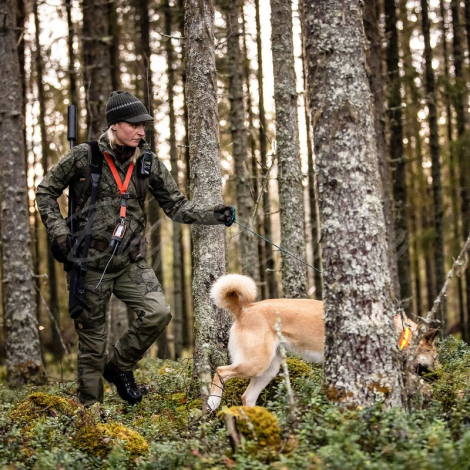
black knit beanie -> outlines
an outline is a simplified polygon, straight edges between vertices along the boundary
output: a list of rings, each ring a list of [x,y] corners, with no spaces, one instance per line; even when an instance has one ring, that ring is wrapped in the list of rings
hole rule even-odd
[[[141,101],[129,92],[121,91],[113,91],[111,94],[106,107],[106,118],[108,127],[115,123],[122,122],[137,123],[155,120],[149,115],[147,110]]]

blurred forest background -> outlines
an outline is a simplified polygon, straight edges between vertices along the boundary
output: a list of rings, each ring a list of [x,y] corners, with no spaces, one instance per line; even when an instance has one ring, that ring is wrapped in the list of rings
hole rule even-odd
[[[82,0],[17,0],[16,31],[23,95],[24,128],[31,245],[37,295],[36,306],[43,356],[47,365],[61,360],[71,352],[77,339],[67,309],[67,288],[63,268],[51,257],[46,233],[35,207],[35,189],[48,169],[67,153],[67,105],[76,104],[79,111],[79,143],[100,137],[105,105],[112,90],[129,90],[150,107],[155,118],[152,140],[154,150],[172,172],[183,192],[190,198],[186,102],[185,97],[184,0]],[[470,71],[470,1],[365,0],[364,25],[367,40],[369,81],[374,102],[375,129],[383,192],[395,299],[413,316],[424,316],[430,309],[470,230],[470,152],[467,85]],[[237,206],[248,198],[249,211],[239,211],[240,221],[279,245],[281,241],[281,211],[276,140],[270,3],[266,0],[245,0],[242,5],[226,0],[215,0],[215,36],[220,133],[220,149],[224,202]],[[191,357],[193,348],[193,322],[191,238],[188,227],[172,223],[149,198],[148,217],[149,261],[163,285],[174,319],[166,333],[150,351],[150,357],[171,358]],[[291,200],[303,227],[301,237],[307,261],[321,270],[321,247],[315,186],[313,143],[306,94],[305,66],[297,1],[293,1],[293,34],[299,151],[303,201]],[[259,239],[246,236],[237,225],[226,231],[227,272],[247,273],[258,278],[262,299],[296,295],[283,275],[280,251]],[[452,283],[441,316],[445,334],[452,333],[468,341],[470,334],[470,270],[466,270]],[[114,297],[109,307],[111,345],[127,327],[131,313]],[[321,277],[310,268],[300,296],[322,299]],[[239,152],[236,119],[240,109],[244,118],[242,134],[247,143]],[[5,328],[0,329],[0,361],[5,361]],[[255,246],[247,266],[244,244]],[[67,204],[66,194],[59,200],[65,217]],[[240,169],[248,171],[250,177],[240,182]],[[241,86],[233,83],[234,77],[241,78]],[[2,159],[9,159],[8,151],[4,151]]]

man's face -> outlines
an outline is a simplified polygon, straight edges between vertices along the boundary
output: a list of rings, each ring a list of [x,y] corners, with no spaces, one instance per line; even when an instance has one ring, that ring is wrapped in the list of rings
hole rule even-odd
[[[119,145],[123,145],[131,147],[137,147],[140,141],[145,135],[145,122],[138,123],[134,124],[125,122],[119,122],[114,125],[115,129],[115,134],[116,140]]]

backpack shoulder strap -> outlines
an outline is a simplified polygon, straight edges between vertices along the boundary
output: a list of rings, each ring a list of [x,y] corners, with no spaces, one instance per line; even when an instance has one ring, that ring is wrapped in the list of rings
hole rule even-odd
[[[82,209],[89,198],[91,193],[92,178],[91,177],[92,173],[101,175],[102,168],[103,156],[99,148],[99,145],[97,141],[86,142],[88,145],[88,161],[85,178],[84,185],[80,195],[78,195],[77,200],[77,211],[80,211]]]

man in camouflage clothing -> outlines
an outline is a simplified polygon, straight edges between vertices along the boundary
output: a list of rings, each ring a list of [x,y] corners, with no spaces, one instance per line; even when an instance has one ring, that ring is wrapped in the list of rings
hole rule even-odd
[[[78,395],[80,402],[86,406],[103,401],[103,378],[116,385],[119,395],[132,404],[142,400],[142,391],[134,382],[133,371],[137,363],[171,320],[170,309],[153,270],[145,261],[145,239],[143,235],[145,219],[141,194],[150,191],[168,217],[179,223],[212,225],[221,224],[229,225],[233,218],[232,207],[223,205],[202,208],[184,198],[166,166],[152,153],[150,177],[146,179],[139,178],[134,168],[126,192],[127,212],[125,218],[126,230],[118,251],[113,257],[108,244],[119,221],[122,196],[109,164],[104,158],[91,234],[92,238],[88,256],[88,269],[85,280],[85,301],[92,311],[84,311],[74,320],[78,338]],[[89,144],[82,144],[75,147],[49,171],[38,187],[36,195],[37,206],[52,242],[52,251],[57,260],[65,263],[66,270],[70,270],[71,235],[65,220],[61,215],[57,199],[68,186],[78,197],[78,227],[82,232],[88,219],[90,199],[80,198],[89,177]],[[106,108],[108,130],[98,141],[101,152],[111,157],[121,182],[125,179],[131,163],[135,163],[147,146],[143,139],[145,122],[153,120],[142,103],[129,92],[112,92]],[[106,307],[112,293],[127,304],[138,316],[115,346],[111,357],[106,357],[107,328]],[[109,265],[100,284],[100,279],[109,261]]]

